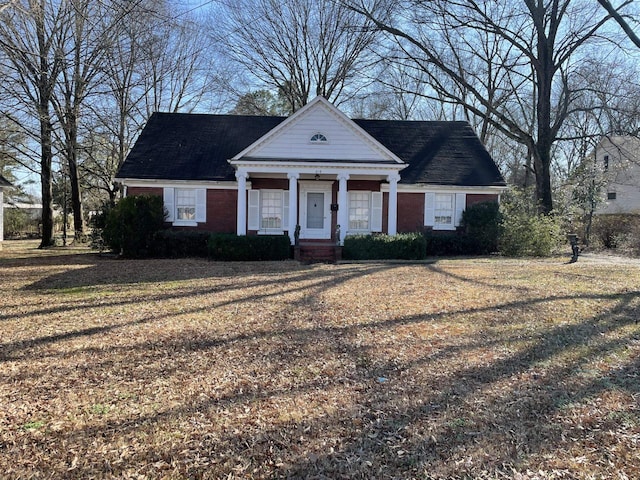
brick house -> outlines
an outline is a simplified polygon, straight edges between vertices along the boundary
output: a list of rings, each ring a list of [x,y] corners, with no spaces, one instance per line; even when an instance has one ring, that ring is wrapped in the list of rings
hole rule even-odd
[[[0,175],[0,249],[1,251],[3,246],[4,232],[4,201],[3,188],[10,187],[12,186],[5,178]]]
[[[298,225],[300,244],[340,243],[350,234],[382,232],[392,235],[431,228],[435,230],[455,230],[466,207],[478,202],[497,201],[506,184],[495,163],[467,122],[352,120],[322,97],[318,97],[289,117],[154,113],[115,178],[125,187],[125,195],[152,194],[162,195],[171,226],[243,235],[266,234],[288,234],[292,242]]]

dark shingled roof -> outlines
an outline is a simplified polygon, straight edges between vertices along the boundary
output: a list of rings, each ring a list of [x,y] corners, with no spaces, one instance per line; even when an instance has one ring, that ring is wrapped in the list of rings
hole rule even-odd
[[[234,171],[227,161],[281,123],[286,117],[153,113],[118,173],[117,178],[181,180],[235,180]],[[374,138],[410,166],[401,171],[402,183],[423,183],[445,185],[476,186],[504,186],[505,182],[494,162],[467,122],[363,120],[353,120]]]

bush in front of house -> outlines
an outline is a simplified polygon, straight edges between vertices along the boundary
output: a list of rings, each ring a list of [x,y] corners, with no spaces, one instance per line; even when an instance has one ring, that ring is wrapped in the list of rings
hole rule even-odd
[[[524,194],[516,192],[511,192],[505,198],[501,205],[501,218],[499,244],[499,252],[506,256],[518,257],[523,256],[549,256],[566,240],[561,231],[560,218],[552,214],[547,215],[536,213],[535,204],[527,200]]]
[[[106,245],[113,251],[129,258],[142,258],[150,256],[152,249],[152,244],[155,234],[163,228],[166,215],[163,204],[163,199],[159,196],[131,196],[121,199],[107,214],[102,236]]]
[[[471,237],[460,233],[441,233],[425,232],[424,236],[426,244],[426,256],[450,256],[471,255],[482,254],[481,250],[477,241]]]
[[[425,238],[422,234],[416,233],[406,233],[393,236],[389,236],[384,234],[376,235],[357,235],[347,236],[344,241],[344,245],[342,255],[344,259],[362,260],[400,259],[413,260],[424,259],[426,254],[426,245]]]
[[[269,261],[284,260],[290,258],[291,248],[291,243],[288,235],[262,235],[240,236],[233,234],[213,234],[209,236],[208,245],[208,250],[209,258],[213,260],[224,261]]]
[[[497,252],[501,228],[501,218],[500,207],[497,202],[490,201],[475,204],[468,207],[463,211],[461,222],[461,228],[467,238],[461,241],[460,247],[467,250],[469,254],[480,254],[482,255]]]
[[[150,256],[164,258],[209,257],[208,244],[211,233],[205,231],[183,230],[172,230],[169,229],[156,232],[150,247]]]

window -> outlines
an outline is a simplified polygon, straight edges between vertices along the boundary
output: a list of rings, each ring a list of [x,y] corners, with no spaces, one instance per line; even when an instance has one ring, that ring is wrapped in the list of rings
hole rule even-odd
[[[196,221],[196,194],[194,189],[175,189],[176,207],[176,221]]]
[[[163,189],[163,196],[164,206],[167,212],[167,221],[180,226],[197,226],[198,223],[203,223],[207,221],[206,210],[206,200],[207,194],[205,188],[178,188],[168,187]]]
[[[609,156],[607,155],[605,155],[603,159],[604,165],[604,169],[605,171],[608,170],[609,166]]]
[[[617,196],[616,192],[608,192],[607,196],[607,200],[616,200]]]
[[[454,194],[435,194],[435,216],[434,221],[435,225],[453,225],[454,211]]]
[[[313,143],[318,144],[327,143],[327,138],[324,134],[320,133],[316,133],[310,138],[310,142]]]
[[[289,229],[289,192],[285,190],[254,190],[252,189],[248,191],[248,211],[247,226],[248,230],[253,230],[259,233],[275,234],[279,234]]]
[[[282,191],[273,191],[263,190],[261,193],[261,207],[260,230],[283,230],[283,195]]]
[[[371,197],[370,192],[361,191],[363,192],[349,192],[349,231],[370,231],[370,199]]]

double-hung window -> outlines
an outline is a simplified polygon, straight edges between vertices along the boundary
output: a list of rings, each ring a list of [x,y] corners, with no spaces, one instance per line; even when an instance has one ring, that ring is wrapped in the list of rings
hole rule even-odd
[[[266,231],[271,230],[283,231],[283,192],[279,190],[276,191],[266,190],[261,191],[261,204],[260,209],[261,213],[260,218],[260,230]]]
[[[169,187],[163,189],[163,195],[164,205],[167,215],[166,220],[176,226],[197,226],[197,224],[206,222],[206,189],[202,188],[173,188]]]
[[[280,234],[284,231],[289,229],[289,190],[272,190],[266,189],[262,190],[248,190],[248,229],[267,234]]]
[[[460,224],[461,218],[466,205],[466,193],[425,192],[425,208],[424,225],[435,230],[455,230]]]
[[[196,217],[196,196],[195,189],[175,189],[176,211],[176,221],[195,221]]]
[[[370,231],[371,192],[363,191],[358,191],[354,192],[349,192],[349,231]]]
[[[435,195],[435,212],[434,225],[441,226],[453,226],[454,212],[454,194],[446,193]]]

